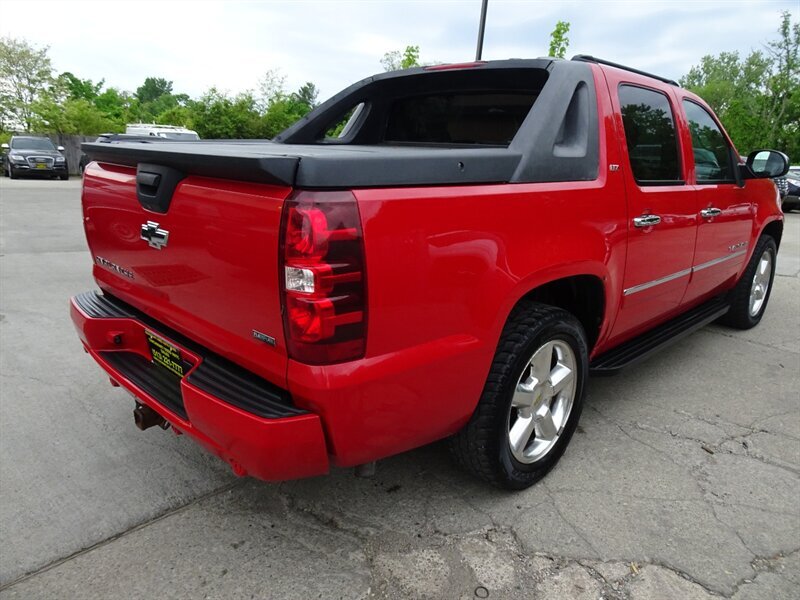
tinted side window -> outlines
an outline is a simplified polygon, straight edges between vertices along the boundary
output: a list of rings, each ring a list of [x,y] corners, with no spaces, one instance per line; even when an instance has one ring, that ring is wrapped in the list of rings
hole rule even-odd
[[[724,136],[714,120],[704,108],[693,102],[684,99],[683,103],[691,133],[697,182],[709,182],[734,181],[730,149]]]
[[[674,121],[671,108],[666,95],[656,91],[628,85],[622,85],[618,89],[629,157],[633,174],[637,182],[643,185],[673,184],[681,181],[681,172]]]

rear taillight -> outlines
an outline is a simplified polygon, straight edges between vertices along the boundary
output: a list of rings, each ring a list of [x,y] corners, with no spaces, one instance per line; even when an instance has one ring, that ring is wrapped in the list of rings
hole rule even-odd
[[[301,191],[294,194],[284,205],[282,221],[281,267],[285,337],[291,358],[309,364],[326,364],[362,358],[365,351],[367,316],[364,248],[357,204],[352,192],[340,191],[308,192]]]

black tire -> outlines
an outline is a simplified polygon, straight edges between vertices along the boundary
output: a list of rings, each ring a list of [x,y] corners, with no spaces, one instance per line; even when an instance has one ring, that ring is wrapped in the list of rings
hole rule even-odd
[[[553,468],[563,454],[575,430],[582,410],[585,384],[588,374],[588,347],[584,330],[576,318],[566,311],[551,306],[526,301],[515,308],[503,330],[482,395],[470,420],[450,441],[451,451],[460,466],[482,479],[504,489],[521,490],[533,485]],[[523,464],[513,456],[508,439],[508,431],[512,397],[518,382],[533,353],[549,341],[566,342],[572,350],[576,361],[575,376],[575,394],[571,410],[559,437],[551,449],[538,460],[530,464]]]
[[[9,166],[9,175],[10,179],[18,179],[19,176],[18,175],[13,169],[13,167]]]
[[[59,175],[60,180],[65,181],[69,179],[69,174]]]
[[[749,262],[743,274],[730,294],[731,305],[729,312],[720,319],[721,323],[734,328],[745,330],[756,326],[762,318],[768,304],[773,285],[777,252],[777,246],[774,239],[768,235],[762,235],[759,239]],[[771,270],[768,287],[761,307],[754,316],[750,311],[750,296],[754,277],[762,257],[767,252],[771,255]]]

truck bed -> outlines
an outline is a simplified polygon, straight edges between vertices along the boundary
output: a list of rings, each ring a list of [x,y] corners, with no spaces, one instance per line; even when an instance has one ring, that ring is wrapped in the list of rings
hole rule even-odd
[[[590,181],[596,178],[600,150],[594,77],[588,63],[537,59],[475,63],[462,68],[427,67],[382,74],[357,83],[327,101],[272,140],[173,141],[147,138],[83,144],[83,150],[92,161],[136,168],[140,163],[175,168],[177,176],[199,176],[304,189],[342,189],[567,181]],[[337,137],[329,137],[337,124],[346,123]]]

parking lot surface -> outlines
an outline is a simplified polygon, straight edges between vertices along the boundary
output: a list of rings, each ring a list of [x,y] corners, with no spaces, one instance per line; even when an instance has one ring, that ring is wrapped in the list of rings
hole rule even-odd
[[[526,492],[510,493],[492,489],[455,469],[443,444],[437,444],[380,462],[374,479],[356,479],[349,470],[336,470],[329,476],[277,485],[233,477],[226,466],[187,439],[156,429],[140,432],[133,425],[131,397],[110,384],[81,347],[68,315],[68,297],[94,287],[81,225],[80,182],[1,180],[0,191],[0,598],[17,598],[587,598],[775,599],[800,597],[800,214],[788,214],[770,306],[760,326],[745,333],[711,325],[618,377],[591,380],[581,425],[562,461],[546,479]]]

